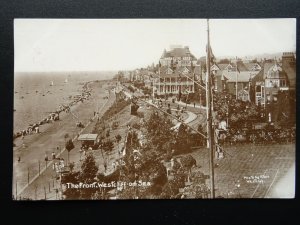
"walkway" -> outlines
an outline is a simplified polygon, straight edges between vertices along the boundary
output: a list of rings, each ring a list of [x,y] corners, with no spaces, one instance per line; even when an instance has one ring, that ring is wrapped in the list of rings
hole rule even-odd
[[[174,102],[180,105],[185,106],[186,106],[194,108],[205,109],[206,109],[208,108],[203,106],[197,105],[195,105],[195,108],[193,104],[187,104],[181,101],[176,101]]]
[[[76,127],[74,118],[69,114],[62,115],[59,121],[54,122],[48,126],[43,126],[40,134],[35,134],[25,137],[24,143],[26,144],[26,148],[24,148],[20,145],[17,146],[14,152],[14,161],[13,194],[20,195],[33,181],[39,177],[39,172],[42,176],[43,172],[52,165],[51,160],[46,165],[45,156],[47,153],[49,160],[51,159],[51,152],[55,152],[57,157],[62,157],[67,159],[64,149],[65,141],[64,135],[68,133],[70,138],[74,140],[77,138],[77,135],[84,131],[93,119],[95,108],[95,102],[103,106],[100,111],[100,115],[106,111],[108,100],[103,98],[107,95],[103,87],[100,89],[100,83],[93,83],[93,93],[89,100],[85,101],[72,109],[79,117],[82,123],[86,125],[84,129]],[[19,155],[21,159],[21,162],[17,162]],[[114,98],[113,94],[110,98]]]

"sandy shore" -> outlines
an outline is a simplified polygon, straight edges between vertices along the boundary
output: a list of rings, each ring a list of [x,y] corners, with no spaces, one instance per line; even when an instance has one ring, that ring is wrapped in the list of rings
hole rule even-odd
[[[13,178],[13,192],[16,193],[16,185],[17,187],[17,192],[27,185],[28,179],[32,180],[34,176],[38,174],[39,168],[41,169],[45,167],[45,162],[44,158],[46,153],[50,158],[53,151],[58,155],[64,147],[65,138],[64,137],[67,132],[71,138],[75,137],[82,130],[76,126],[74,119],[70,114],[62,113],[60,120],[52,123],[41,126],[41,133],[25,136],[24,140],[19,139],[14,148],[14,160],[13,167],[14,171]],[[89,123],[94,114],[97,105],[100,107],[104,105],[107,100],[103,97],[107,96],[106,85],[103,85],[103,82],[96,82],[91,84],[92,89],[92,94],[90,99],[81,103],[81,102],[72,109],[72,112],[77,115],[84,124]],[[20,162],[18,162],[18,157],[22,158]],[[25,144],[25,148],[21,145]]]
[[[43,119],[58,108],[61,104],[68,105],[72,100],[72,96],[82,93],[82,88],[85,83],[89,81],[88,77],[63,74],[57,75],[50,75],[28,74],[29,75],[15,76],[14,85],[14,133],[27,128],[29,124],[35,123]],[[53,81],[53,85],[51,86],[52,81]]]

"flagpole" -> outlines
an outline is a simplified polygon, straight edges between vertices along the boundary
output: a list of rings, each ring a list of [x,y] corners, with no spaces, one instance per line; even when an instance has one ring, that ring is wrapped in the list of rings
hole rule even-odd
[[[206,89],[207,95],[207,115],[208,135],[208,139],[210,155],[210,172],[211,194],[211,198],[215,198],[214,178],[214,155],[213,140],[212,121],[212,111],[211,104],[212,98],[211,93],[212,95],[211,88],[211,74],[210,62],[211,58],[210,53],[210,43],[209,24],[209,19],[207,19],[207,57],[206,61],[207,65],[207,91]]]

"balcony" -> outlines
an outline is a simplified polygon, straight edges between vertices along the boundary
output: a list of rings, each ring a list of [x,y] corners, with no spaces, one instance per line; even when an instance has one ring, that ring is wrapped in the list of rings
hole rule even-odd
[[[194,85],[194,82],[193,81],[190,81],[186,82],[179,82],[181,83],[175,82],[164,82],[166,83],[162,82],[154,82],[154,85],[158,85],[162,86],[167,85],[180,85],[184,86],[189,85]]]

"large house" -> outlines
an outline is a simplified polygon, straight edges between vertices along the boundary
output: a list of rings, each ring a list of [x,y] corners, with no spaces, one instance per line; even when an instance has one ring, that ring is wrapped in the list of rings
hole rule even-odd
[[[226,72],[228,71],[223,71],[221,79],[223,81],[225,88],[225,90],[229,93],[233,95],[237,95],[237,98],[244,101],[251,101],[250,95],[251,85],[252,81],[258,73],[257,71],[238,71],[232,72],[234,71]]]
[[[201,76],[201,66],[197,62],[196,57],[190,52],[189,47],[175,46],[171,46],[169,51],[164,50],[164,51],[159,61],[159,67],[156,75],[156,79],[153,80],[154,90],[157,95],[169,94],[188,93],[193,93],[195,90],[194,79]]]
[[[254,100],[257,105],[261,105],[266,111],[266,115],[269,121],[269,122],[282,121],[293,120],[295,116],[295,96],[294,96],[296,73],[295,57],[293,53],[283,53],[282,60],[281,64],[275,60],[263,63],[262,69],[253,81],[255,86],[254,90],[255,90]]]
[[[225,91],[233,95],[237,96],[237,98],[246,101],[251,101],[251,93],[250,93],[252,82],[255,76],[259,73],[259,69],[258,64],[254,64],[251,66],[245,65],[242,61],[238,61],[234,63],[230,62],[226,64],[227,63],[222,63],[218,64],[216,63],[212,65],[211,70],[213,74],[213,85],[214,91],[221,92]]]

